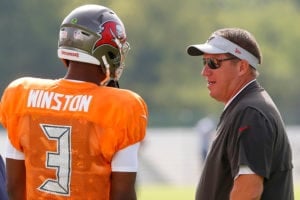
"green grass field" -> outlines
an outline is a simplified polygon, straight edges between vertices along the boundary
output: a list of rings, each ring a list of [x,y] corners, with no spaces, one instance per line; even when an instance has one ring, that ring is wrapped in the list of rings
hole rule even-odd
[[[183,186],[185,187],[179,186],[172,186],[160,185],[157,185],[153,186],[142,186],[137,189],[137,192],[138,200],[194,200],[195,186]],[[300,200],[300,185],[298,184],[295,188],[295,200]]]

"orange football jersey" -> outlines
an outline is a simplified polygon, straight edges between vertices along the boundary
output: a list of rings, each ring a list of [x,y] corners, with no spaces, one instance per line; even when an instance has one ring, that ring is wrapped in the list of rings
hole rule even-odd
[[[31,78],[22,78],[14,81],[7,87],[2,97],[0,119],[3,125],[7,130],[10,141],[15,148],[25,154],[27,199],[87,199],[109,200],[111,163],[114,154],[118,151],[142,140],[145,136],[148,113],[146,105],[140,96],[128,90],[98,86],[92,83],[71,81],[62,79],[54,80]]]

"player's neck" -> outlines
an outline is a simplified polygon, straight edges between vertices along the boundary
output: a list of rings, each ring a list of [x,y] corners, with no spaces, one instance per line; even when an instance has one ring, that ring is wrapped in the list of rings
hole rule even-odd
[[[76,80],[94,83],[98,85],[100,84],[100,82],[104,77],[103,73],[101,72],[101,68],[95,65],[88,64],[76,62],[77,63],[71,62],[68,67],[67,73],[66,74],[64,78],[67,79]]]

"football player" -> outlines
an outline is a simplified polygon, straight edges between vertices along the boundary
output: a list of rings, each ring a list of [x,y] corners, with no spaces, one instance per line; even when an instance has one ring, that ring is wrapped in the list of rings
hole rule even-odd
[[[138,164],[137,155],[140,142],[144,139],[146,130],[148,113],[146,104],[140,96],[132,91],[118,88],[118,81],[123,70],[125,57],[129,49],[124,26],[122,22],[113,10],[99,5],[84,5],[75,9],[65,17],[60,27],[58,45],[58,56],[63,62],[67,70],[65,76],[56,80],[27,77],[20,78],[14,81],[5,89],[2,100],[0,119],[8,134],[8,146],[6,155],[8,190],[10,199],[95,199],[99,200],[136,199],[135,184]]]

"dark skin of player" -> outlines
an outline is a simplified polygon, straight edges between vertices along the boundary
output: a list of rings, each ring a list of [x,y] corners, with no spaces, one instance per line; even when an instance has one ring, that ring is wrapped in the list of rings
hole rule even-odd
[[[10,200],[20,200],[25,199],[26,184],[26,177],[25,164],[24,160],[17,160],[6,158],[7,184],[7,189]],[[111,172],[111,181],[110,200],[135,200],[137,199],[135,190],[136,172]],[[69,79],[89,82],[99,85],[102,80],[104,80],[105,76],[100,67],[92,64],[70,61],[67,68],[67,72],[64,78]]]

